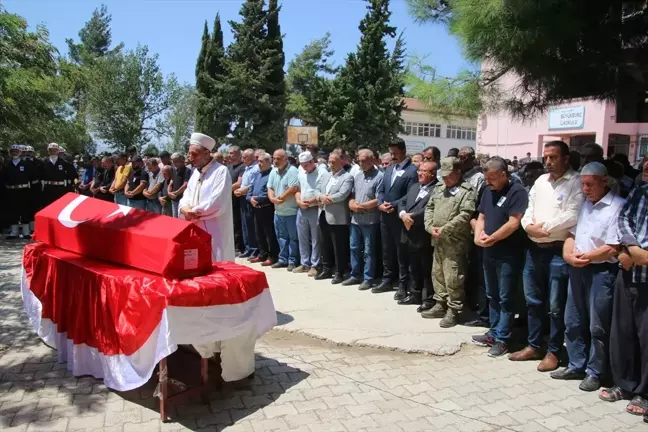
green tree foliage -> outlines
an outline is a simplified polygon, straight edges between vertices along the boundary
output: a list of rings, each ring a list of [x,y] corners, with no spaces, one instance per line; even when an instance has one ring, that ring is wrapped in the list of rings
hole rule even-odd
[[[27,31],[27,22],[20,16],[9,13],[0,4],[0,120],[0,145],[5,146],[15,143],[31,144],[41,151],[48,141],[58,140],[65,143],[70,151],[78,151],[89,139],[87,133],[69,114],[69,108],[66,104],[70,88],[67,80],[62,77],[56,59],[56,51],[49,41],[48,31],[42,26],[38,26],[34,32]]]
[[[356,53],[349,54],[345,64],[336,80],[329,105],[331,114],[336,120],[330,129],[324,132],[325,140],[332,144],[344,145],[349,151],[365,145],[384,149],[399,134],[404,82],[404,42],[401,36],[397,38],[394,51],[390,54],[386,46],[386,37],[396,38],[396,28],[389,24],[390,13],[388,0],[367,0],[367,13],[359,26],[362,36]]]
[[[334,55],[334,51],[330,48],[330,34],[328,33],[322,38],[314,41],[307,45],[289,64],[286,79],[288,98],[287,97],[286,119],[298,118],[306,125],[319,126],[322,130],[326,129],[326,119],[325,105],[328,98],[321,96],[332,88],[330,81],[339,70],[330,63],[330,59]]]
[[[447,22],[450,29],[461,41],[468,59],[477,63],[483,63],[479,85],[483,88],[490,86],[499,78],[510,72],[519,77],[515,91],[502,100],[503,105],[514,114],[524,117],[532,116],[552,105],[575,98],[590,97],[601,100],[614,100],[620,84],[631,78],[646,86],[646,74],[648,39],[648,24],[645,1],[575,0],[566,2],[553,0],[528,1],[522,0],[408,0],[411,12],[421,22]]]
[[[194,122],[198,97],[194,87],[189,85],[185,85],[180,87],[177,99],[172,107],[166,114],[165,124],[169,127],[168,135],[170,139],[167,144],[166,149],[171,152],[183,152],[188,137],[194,130]]]
[[[283,46],[283,40],[279,20],[280,7],[277,0],[269,0],[267,15],[267,32],[265,44],[263,71],[266,77],[264,92],[267,97],[269,109],[263,111],[261,115],[262,120],[258,127],[258,135],[262,136],[268,148],[282,148],[286,142],[285,130],[286,126],[285,117],[286,100],[285,63],[285,56]]]
[[[202,100],[208,113],[207,122],[201,130],[208,135],[214,138],[219,142],[225,142],[230,129],[230,114],[228,108],[227,100],[223,84],[226,74],[224,62],[225,53],[223,35],[220,16],[218,13],[214,22],[212,35],[206,52],[204,70],[205,68],[205,79],[208,87],[205,96]]]
[[[153,144],[149,144],[142,150],[142,154],[147,155],[151,155],[155,157],[159,156],[159,151],[158,147]]]
[[[409,63],[405,81],[408,96],[413,97],[421,101],[430,111],[447,118],[456,115],[467,116],[475,119],[483,109],[484,105],[482,101],[482,90],[479,85],[479,73],[470,71],[462,71],[455,77],[451,78],[438,76],[434,67],[424,63],[423,59],[414,56]]]
[[[271,1],[269,9],[264,10],[265,0],[246,0],[240,10],[241,22],[229,21],[235,39],[228,49],[225,63],[227,71],[227,78],[223,83],[226,104],[229,108],[234,126],[232,133],[234,143],[242,145],[253,145],[271,149],[281,147],[285,142],[283,131],[285,116],[285,84],[283,76],[283,67],[285,60],[281,33],[278,20],[279,8],[275,1]]]
[[[82,65],[91,62],[95,58],[118,53],[123,49],[123,44],[119,44],[118,46],[111,50],[112,37],[110,24],[112,19],[105,5],[101,5],[100,8],[95,9],[91,18],[78,33],[80,43],[76,44],[73,39],[65,39],[68,46],[70,60],[75,64]]]
[[[196,89],[198,101],[196,112],[196,121],[195,119],[196,130],[201,131],[206,130],[209,126],[209,110],[208,106],[209,102],[210,87],[207,81],[207,75],[205,67],[205,60],[210,43],[210,39],[207,21],[205,21],[202,38],[201,47],[196,66],[196,70],[195,74],[196,78]]]
[[[133,146],[141,148],[150,143],[152,139],[164,136],[167,128],[164,122],[164,114],[173,107],[178,96],[178,85],[174,76],[164,77],[157,63],[157,55],[151,55],[147,46],[138,46],[135,50],[120,54],[96,59],[94,67],[90,70],[90,78],[93,84],[88,95],[88,113],[93,131],[104,141],[116,149],[126,149]]]

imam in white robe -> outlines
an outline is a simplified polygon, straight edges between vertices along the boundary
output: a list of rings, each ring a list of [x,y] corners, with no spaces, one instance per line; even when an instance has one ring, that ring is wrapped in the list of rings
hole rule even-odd
[[[234,228],[232,202],[232,184],[230,175],[226,166],[214,161],[206,166],[201,173],[198,169],[194,170],[179,204],[179,208],[190,207],[195,211],[200,212],[200,217],[192,222],[206,231],[212,236],[212,261],[235,261]],[[181,212],[178,217],[185,218]]]

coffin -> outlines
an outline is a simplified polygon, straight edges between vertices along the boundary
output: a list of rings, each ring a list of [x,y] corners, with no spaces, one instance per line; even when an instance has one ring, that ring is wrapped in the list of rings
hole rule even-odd
[[[211,236],[199,227],[186,221],[96,199],[72,193],[68,193],[36,214],[34,239],[60,249],[149,272],[171,279],[180,279],[204,275],[211,271],[212,263]]]

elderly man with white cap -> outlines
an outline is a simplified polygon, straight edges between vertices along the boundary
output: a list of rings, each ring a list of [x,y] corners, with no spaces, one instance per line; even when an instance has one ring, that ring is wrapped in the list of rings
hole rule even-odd
[[[235,255],[231,191],[232,187],[231,177],[227,167],[216,161],[210,153],[216,144],[215,139],[200,133],[193,133],[190,138],[188,156],[195,169],[190,179],[179,205],[180,217],[192,222],[212,235],[213,261],[234,261]],[[242,330],[239,335],[231,339],[194,346],[203,358],[211,357],[214,352],[221,352],[222,379],[227,382],[238,381],[253,376],[255,361],[254,347],[258,335],[253,325]]]
[[[188,182],[187,187],[179,204],[180,217],[192,222],[199,226],[212,235],[212,245],[213,261],[235,261],[235,251],[233,233],[233,219],[231,197],[231,180],[227,167],[217,162],[210,154],[216,143],[211,137],[200,133],[193,133],[190,138],[188,155],[192,165],[196,168]]]
[[[320,178],[327,171],[318,169],[317,163],[310,151],[304,151],[299,156],[300,170],[298,170],[299,190],[295,195],[296,201],[299,208],[297,215],[297,225],[301,265],[293,270],[294,273],[308,273],[308,276],[313,277],[317,276],[320,263],[320,238],[318,222],[317,184]]]
[[[568,294],[565,313],[566,343],[569,359],[568,367],[551,373],[553,379],[574,380],[583,380],[579,388],[584,391],[594,391],[599,388],[601,379],[608,374],[609,343],[612,314],[614,284],[619,271],[617,254],[621,240],[618,225],[619,216],[625,203],[624,199],[616,195],[610,190],[607,168],[600,162],[591,162],[583,167],[580,174],[583,193],[587,198],[579,213],[577,225],[571,228],[563,248],[564,259],[570,265]]]

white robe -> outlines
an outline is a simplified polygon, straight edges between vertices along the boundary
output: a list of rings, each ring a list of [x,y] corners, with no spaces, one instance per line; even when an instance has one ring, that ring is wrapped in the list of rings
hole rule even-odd
[[[232,201],[232,183],[228,168],[218,162],[213,162],[204,169],[204,174],[194,170],[179,205],[179,209],[188,206],[197,211],[201,212],[201,217],[193,222],[209,233],[212,237],[212,247],[213,261],[235,261],[234,231]],[[231,339],[203,344],[193,345],[202,357],[209,358],[216,352],[221,352],[221,366],[223,379],[228,382],[240,380],[247,377],[255,371],[255,345],[258,335],[254,328],[250,327]],[[180,213],[180,218],[185,217]]]
[[[179,209],[188,206],[194,210],[201,213],[200,219],[191,221],[206,231],[212,236],[212,261],[235,261],[234,228],[232,202],[232,186],[231,177],[228,170],[224,165],[215,162],[206,167],[205,173],[201,173],[196,168],[190,177],[187,187],[179,204]],[[179,218],[185,218],[180,212]]]

